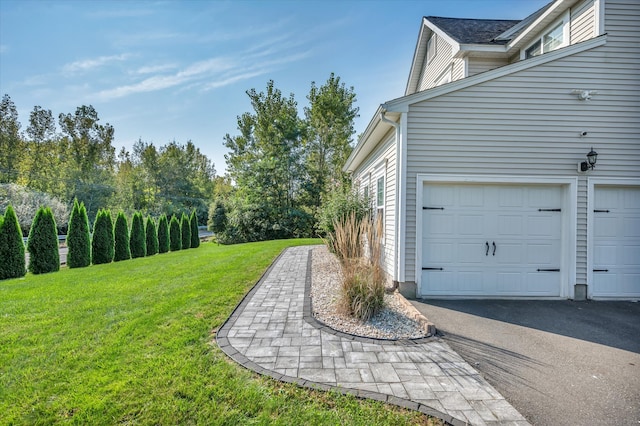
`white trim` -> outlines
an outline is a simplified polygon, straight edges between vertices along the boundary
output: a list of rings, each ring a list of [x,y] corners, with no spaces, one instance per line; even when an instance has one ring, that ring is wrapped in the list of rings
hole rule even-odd
[[[423,188],[425,183],[446,183],[461,184],[465,183],[484,184],[515,184],[546,185],[557,185],[565,187],[562,221],[562,231],[561,242],[562,258],[560,267],[562,276],[561,281],[560,296],[554,299],[573,299],[575,295],[575,290],[577,254],[577,193],[578,177],[548,177],[526,176],[494,176],[472,175],[450,175],[418,174],[416,190],[416,245],[415,249],[416,255],[415,261],[416,293],[419,298],[421,294],[421,286],[422,272],[421,268],[422,254],[422,224]]]
[[[527,45],[520,49],[520,60],[530,59],[532,58],[526,58],[526,51],[536,43],[540,42],[540,49],[541,53],[537,56],[554,51],[567,46],[570,44],[570,27],[571,21],[570,10],[567,10],[562,16],[546,27],[541,31],[539,36],[534,39]],[[544,43],[544,36],[560,25],[562,25],[562,43],[557,47],[547,52],[543,51]]]
[[[592,299],[593,286],[591,284],[593,281],[593,255],[594,233],[593,228],[594,216],[593,212],[594,208],[595,186],[640,186],[640,179],[636,178],[615,178],[593,177],[588,177],[587,182],[587,284],[587,298]],[[614,300],[611,298],[606,298],[606,300]],[[630,300],[628,299],[621,298],[621,300]]]
[[[543,13],[532,23],[528,27],[525,31],[524,31],[517,37],[510,42],[507,46],[507,50],[509,50],[526,38],[531,32],[533,30],[552,14],[556,13],[559,8],[564,6],[564,2],[562,0],[558,1],[550,7]]]
[[[460,44],[457,42],[435,24],[428,20],[425,16],[424,23],[430,28],[432,32],[436,34],[440,37],[444,39],[447,43],[451,45],[452,49],[452,54],[455,54],[460,48]]]
[[[601,35],[605,33],[605,0],[595,0],[594,2],[595,22],[594,34],[597,36]]]
[[[406,171],[407,159],[407,145],[406,141],[408,128],[408,114],[402,113],[400,121],[400,131],[398,145],[398,150],[401,154],[396,156],[396,168],[400,178],[396,180],[396,201],[397,208],[396,223],[397,227],[396,231],[398,235],[396,249],[397,253],[398,275],[397,280],[404,283],[406,279],[405,255],[406,251],[406,227],[407,213],[406,209],[407,191],[407,175]]]

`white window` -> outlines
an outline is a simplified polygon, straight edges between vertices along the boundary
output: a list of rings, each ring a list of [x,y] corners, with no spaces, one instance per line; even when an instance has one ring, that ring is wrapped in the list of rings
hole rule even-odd
[[[436,50],[437,38],[435,33],[433,33],[427,42],[427,64],[429,64],[433,59],[436,55],[437,51]]]
[[[523,51],[521,59],[528,59],[542,54],[547,53],[565,46],[569,44],[569,24],[570,16],[568,11],[561,20],[556,22],[545,30],[540,37],[537,38]]]
[[[378,208],[384,208],[385,203],[384,202],[385,189],[384,184],[384,176],[380,176],[377,180],[376,204],[377,209]]]

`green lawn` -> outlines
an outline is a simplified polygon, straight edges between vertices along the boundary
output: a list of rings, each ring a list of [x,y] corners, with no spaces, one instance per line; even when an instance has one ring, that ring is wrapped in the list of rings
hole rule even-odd
[[[302,244],[316,244],[318,240],[290,240],[227,246],[205,243],[199,248],[81,269],[63,269],[57,273],[0,281],[0,424],[200,424],[394,424],[422,424],[429,421],[425,416],[375,402],[358,400],[352,397],[303,389],[259,376],[233,363],[217,348],[212,331],[221,325],[244,295],[284,247]]]

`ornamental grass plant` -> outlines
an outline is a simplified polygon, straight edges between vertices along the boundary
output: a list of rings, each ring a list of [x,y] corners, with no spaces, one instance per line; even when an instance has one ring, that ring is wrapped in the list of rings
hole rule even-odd
[[[334,232],[329,235],[328,243],[339,259],[341,264],[343,279],[340,304],[345,312],[365,322],[376,314],[384,305],[385,283],[385,276],[380,264],[382,256],[382,238],[383,230],[382,221],[380,217],[373,220],[368,217],[360,219],[353,213],[340,220],[334,221]]]

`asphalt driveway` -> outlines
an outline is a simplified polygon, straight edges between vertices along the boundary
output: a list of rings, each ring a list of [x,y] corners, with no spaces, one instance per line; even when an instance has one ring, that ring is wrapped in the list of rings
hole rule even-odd
[[[504,397],[534,425],[638,425],[640,421],[640,303],[615,302],[442,300],[411,301],[415,307],[434,323],[445,341],[484,376]]]

